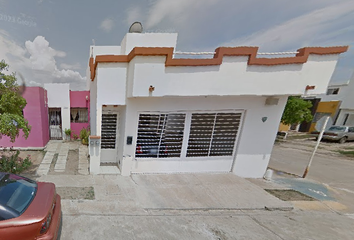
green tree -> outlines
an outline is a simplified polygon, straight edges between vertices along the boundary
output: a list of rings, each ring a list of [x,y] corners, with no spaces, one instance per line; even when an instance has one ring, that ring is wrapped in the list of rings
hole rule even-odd
[[[27,103],[25,99],[20,95],[21,91],[16,78],[15,73],[7,74],[4,73],[8,70],[8,66],[3,59],[0,63],[0,137],[5,136],[10,136],[11,142],[15,142],[16,137],[18,137],[21,129],[23,133],[25,138],[27,139],[31,128],[26,120],[23,115],[23,110]]]
[[[296,97],[290,96],[285,107],[282,117],[281,122],[286,125],[297,124],[298,124],[304,121],[308,122],[312,121],[313,116],[312,115],[310,109],[312,107],[312,103],[309,101],[304,100],[299,97]]]

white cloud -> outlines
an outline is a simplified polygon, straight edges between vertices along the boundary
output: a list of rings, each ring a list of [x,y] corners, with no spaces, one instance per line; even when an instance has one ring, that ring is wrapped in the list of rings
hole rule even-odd
[[[60,64],[60,67],[63,69],[67,69],[76,70],[81,69],[81,65],[80,63],[70,64],[69,64],[64,63]]]
[[[64,57],[66,56],[65,52],[55,50],[49,46],[49,42],[42,36],[38,36],[32,41],[25,41],[25,47],[22,47],[14,41],[10,41],[6,32],[0,31],[0,55],[10,66],[10,71],[19,72],[25,77],[25,81],[31,86],[42,86],[43,83],[49,83],[53,82],[60,83],[70,83],[71,90],[85,89],[86,77],[82,77],[79,72],[68,69],[59,70],[55,58],[58,57]]]
[[[100,27],[103,30],[107,32],[110,32],[114,26],[114,21],[111,19],[107,18],[101,22]]]
[[[127,10],[127,15],[126,22],[129,24],[131,24],[138,21],[138,22],[142,22],[144,19],[144,14],[143,14],[141,9],[138,5],[137,7],[134,7]]]
[[[288,50],[306,45],[319,44],[326,44],[333,45],[333,38],[337,36],[340,33],[349,29],[346,26],[341,24],[341,18],[345,18],[346,15],[354,12],[354,6],[353,2],[347,1],[319,9],[292,19],[281,24],[262,31],[256,32],[248,36],[236,39],[221,45],[224,46],[233,46],[244,45],[259,46],[264,50],[271,51]],[[347,40],[342,38],[337,44],[343,44],[343,42],[347,42]],[[352,27],[350,31],[354,31]]]
[[[174,22],[178,24],[180,23],[184,23],[189,20],[192,15],[197,14],[198,9],[203,8],[207,8],[220,2],[217,0],[196,0],[192,1],[188,0],[177,0],[179,1],[171,0],[155,0],[151,5],[151,7],[148,12],[146,18],[146,27],[150,28],[154,27],[162,22],[167,19]],[[131,18],[134,13],[136,12],[132,11],[133,12],[128,13],[128,18]]]

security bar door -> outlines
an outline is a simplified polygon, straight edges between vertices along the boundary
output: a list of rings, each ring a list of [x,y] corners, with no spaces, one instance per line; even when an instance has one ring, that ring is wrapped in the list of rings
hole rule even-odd
[[[115,163],[117,162],[118,136],[118,124],[119,114],[118,112],[108,111],[103,111],[102,115],[101,134],[101,162],[104,163]]]

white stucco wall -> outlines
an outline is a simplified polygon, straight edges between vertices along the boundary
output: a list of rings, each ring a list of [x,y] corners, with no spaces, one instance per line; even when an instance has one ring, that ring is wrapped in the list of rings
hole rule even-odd
[[[133,145],[124,145],[124,156],[130,155],[134,157],[136,147],[137,129],[139,112],[154,111],[208,111],[235,110],[245,112],[244,121],[239,130],[240,135],[236,151],[237,155],[235,166],[233,172],[240,176],[255,177],[262,177],[268,164],[270,155],[275,138],[281,115],[286,102],[287,96],[282,96],[278,105],[272,106],[265,106],[265,101],[266,97],[202,97],[180,98],[140,98],[128,99],[126,111],[125,136],[133,136]],[[227,157],[197,158],[187,158],[183,156],[179,159],[170,159],[148,160],[134,159],[132,172],[154,172],[230,172],[235,158]],[[262,122],[262,117],[268,117],[267,122]]]
[[[61,108],[62,126],[63,134],[61,135],[65,136],[64,131],[66,129],[70,129],[70,94],[69,90],[70,85],[62,83],[58,84],[54,83],[49,83],[51,84],[44,84],[44,88],[47,90],[48,104],[48,108]]]
[[[309,94],[318,94],[326,92],[328,83],[334,70],[338,56],[336,55],[311,55],[307,63],[303,64],[295,64],[271,66],[251,66],[247,64],[248,57],[224,57],[222,65],[218,66],[176,67],[165,67],[165,57],[159,56],[150,57],[138,56],[129,64],[134,64],[134,76],[129,76],[129,81],[133,81],[132,92],[128,92],[128,96],[137,97],[144,97],[149,96],[149,86],[152,85],[156,88],[152,96],[188,96],[211,95],[279,95],[285,94],[296,95],[301,95],[305,93],[305,89],[307,85],[314,85],[317,87],[313,90],[309,90]]]
[[[126,78],[128,63],[100,63],[98,68],[97,75],[97,88],[99,93],[101,93],[97,95],[97,105],[125,105],[126,97]]]
[[[354,109],[340,109],[340,112],[338,116],[337,120],[335,124],[338,125],[343,125],[345,119],[347,114],[349,114],[349,116],[345,124],[347,126],[354,126]]]
[[[177,41],[177,33],[127,33],[123,39],[121,43],[121,55],[125,55],[129,54],[134,47],[176,47]]]
[[[97,78],[96,76],[95,80],[90,82],[90,134],[94,136],[97,135],[97,126],[98,128],[97,121]]]
[[[121,46],[95,46],[91,45],[90,48],[90,58],[91,56],[96,57],[98,55],[120,55],[121,53]]]
[[[354,74],[352,78],[350,81],[346,90],[346,93],[343,99],[343,101],[341,107],[341,108],[346,109],[350,109],[354,110]]]

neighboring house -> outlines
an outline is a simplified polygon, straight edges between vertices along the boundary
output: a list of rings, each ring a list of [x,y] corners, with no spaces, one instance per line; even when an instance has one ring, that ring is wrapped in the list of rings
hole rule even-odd
[[[342,102],[340,106],[339,112],[335,122],[336,125],[354,126],[354,74],[348,85],[344,90],[343,88],[343,95],[342,93],[343,98],[340,99]]]
[[[71,121],[70,127],[72,131],[72,137],[75,133],[78,137],[80,135],[80,131],[84,128],[88,128],[89,127],[90,105],[90,99],[89,101],[90,92],[88,91],[70,91],[70,123]]]
[[[332,123],[337,125],[354,126],[354,99],[353,95],[354,89],[354,79],[343,84],[333,84],[329,85],[326,93],[318,95],[313,98],[304,98],[311,101],[312,101],[314,110],[313,115],[314,117],[311,123],[304,123],[300,124],[299,131],[304,132],[311,132],[316,130],[315,126],[318,120],[325,116],[330,116],[332,120]]]
[[[289,126],[289,125],[280,124],[279,131],[284,131],[293,130],[301,132],[309,132],[316,131],[315,127],[318,120],[325,116],[330,116],[334,124],[338,116],[339,110],[343,100],[348,93],[348,83],[342,84],[332,84],[328,86],[326,93],[313,96],[309,97],[303,96],[303,99],[311,102],[312,106],[310,110],[313,116],[313,120],[310,122],[302,122],[301,124]]]
[[[89,116],[89,110],[90,102],[89,95],[90,95],[89,91],[69,91],[69,83],[62,83],[58,84],[55,83],[43,84],[48,93],[48,105],[49,119],[50,139],[65,139],[65,129],[72,129],[72,137],[74,133],[79,136],[81,130],[88,127],[90,119]]]
[[[163,33],[127,33],[120,46],[91,46],[90,52],[88,84],[90,88],[91,109],[90,164],[90,172],[95,174],[104,173],[104,164],[117,164],[123,176],[133,173],[223,172],[232,172],[240,176],[256,178],[262,177],[267,167],[283,110],[289,95],[320,94],[325,92],[335,67],[339,54],[346,51],[348,47],[308,48],[299,49],[296,56],[289,57],[263,58],[259,56],[257,47],[217,48],[213,58],[206,59],[196,58],[174,58],[177,39],[177,34]]]
[[[5,136],[0,139],[0,147],[10,147],[26,149],[43,149],[46,145],[49,140],[48,110],[47,103],[47,91],[40,87],[27,87],[23,95],[27,102],[27,104],[23,110],[24,117],[28,120],[31,130],[27,139],[23,138],[23,134],[21,131],[19,136],[14,143],[10,142],[10,138]]]

